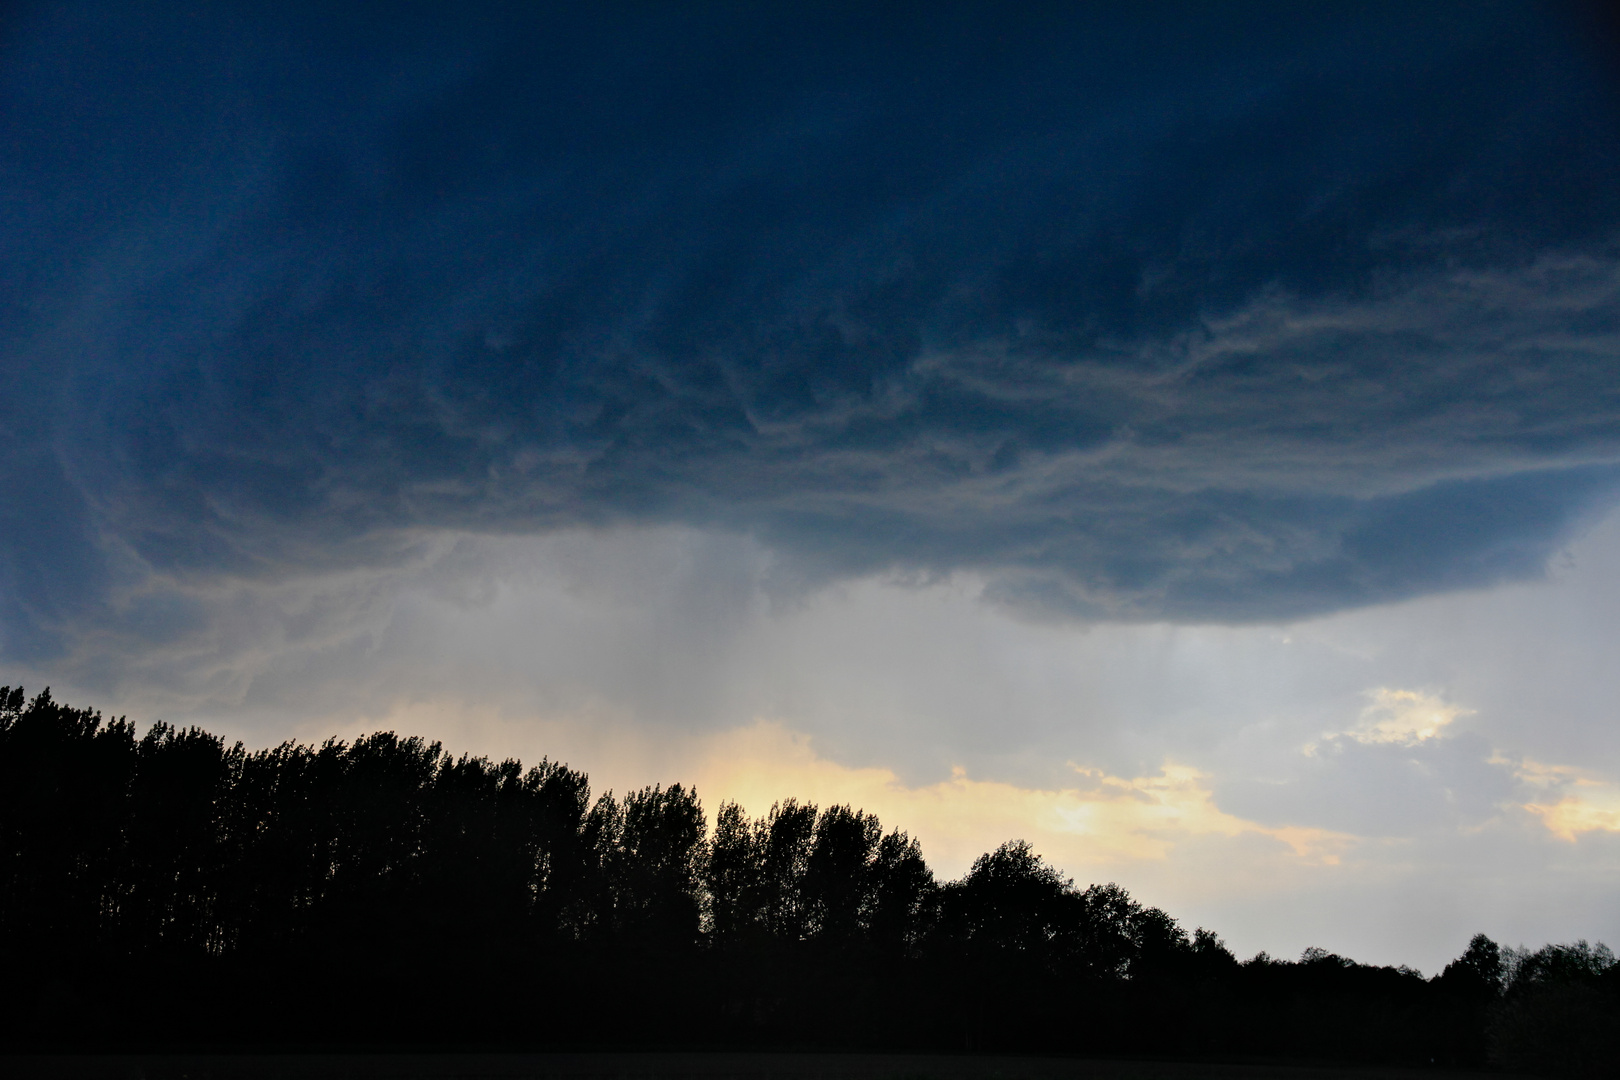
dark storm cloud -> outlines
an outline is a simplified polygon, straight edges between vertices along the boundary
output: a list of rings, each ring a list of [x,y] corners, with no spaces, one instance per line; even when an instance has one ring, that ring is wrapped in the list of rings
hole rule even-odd
[[[63,627],[149,577],[277,576],[403,559],[423,530],[528,531],[566,525],[673,522],[758,534],[807,576],[978,569],[1008,601],[1091,615],[1231,620],[1290,616],[1534,573],[1620,475],[1620,114],[1613,79],[1573,14],[1513,5],[1391,10],[1133,8],[1133,17],[930,6],[778,17],[752,8],[566,8],[531,16],[391,5],[367,11],[38,9],[1,37],[0,330],[9,389],[0,413],[5,648],[47,650]]]

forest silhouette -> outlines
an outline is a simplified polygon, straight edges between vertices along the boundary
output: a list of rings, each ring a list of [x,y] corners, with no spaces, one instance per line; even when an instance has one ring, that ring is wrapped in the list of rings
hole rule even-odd
[[[392,733],[251,751],[196,728],[134,725],[7,687],[0,690],[0,1007],[8,1049],[219,1047],[827,1048],[1277,1058],[1504,1066],[1575,1075],[1609,1075],[1620,1056],[1620,967],[1602,944],[1506,950],[1481,934],[1435,978],[1309,949],[1299,960],[1237,959],[1210,930],[1191,931],[1111,883],[1078,888],[1019,840],[980,857],[960,881],[937,881],[915,840],[856,809],[783,800],[758,819],[725,802],[710,829],[696,792],[679,784],[593,798],[586,775],[558,763],[493,762]]]

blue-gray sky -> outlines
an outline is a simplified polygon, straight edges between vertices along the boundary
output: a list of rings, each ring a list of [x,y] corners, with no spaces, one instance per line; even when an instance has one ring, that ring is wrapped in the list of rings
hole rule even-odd
[[[1620,40],[1602,5],[821,5],[285,5],[22,4],[0,26],[0,673],[90,705],[204,723],[254,742],[390,722],[484,752],[559,750],[592,774],[637,784],[682,761],[717,794],[779,780],[886,803],[951,863],[996,827],[1031,832],[1075,875],[1112,874],[1260,949],[1322,944],[1433,965],[1478,930],[1558,937],[1617,935],[1612,676],[1620,454]]]

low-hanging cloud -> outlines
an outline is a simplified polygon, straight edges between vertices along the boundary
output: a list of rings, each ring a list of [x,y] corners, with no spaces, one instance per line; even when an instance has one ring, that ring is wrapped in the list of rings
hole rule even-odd
[[[773,551],[783,583],[871,574],[982,574],[991,600],[1058,617],[1230,622],[1289,618],[1535,574],[1620,481],[1620,262],[1614,88],[1555,14],[1508,6],[1479,16],[1298,14],[1266,8],[1214,19],[990,14],[681,15],[633,10],[617,21],[542,15],[373,20],[220,10],[181,27],[92,6],[37,13],[6,40],[7,214],[5,359],[13,391],[0,416],[0,623],[8,656],[38,660],[83,647],[88,634],[158,641],[216,617],[222,589],[386,580],[453,536],[671,524],[753,538]]]

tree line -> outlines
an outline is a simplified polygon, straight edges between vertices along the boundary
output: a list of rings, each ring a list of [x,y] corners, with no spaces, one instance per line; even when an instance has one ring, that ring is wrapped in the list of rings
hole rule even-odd
[[[1309,949],[1298,961],[1238,960],[1210,930],[1191,931],[1111,883],[1078,888],[1019,840],[980,857],[959,881],[937,881],[914,838],[857,809],[781,801],[758,819],[725,802],[710,827],[696,792],[679,784],[593,798],[586,775],[558,763],[493,762],[390,733],[249,751],[196,728],[133,724],[0,687],[0,1023],[8,1046],[779,1046],[1282,1057],[1472,1065],[1489,1062],[1575,1074],[1605,1071],[1620,1048],[1620,967],[1603,945],[1504,950],[1481,934],[1436,978]]]

